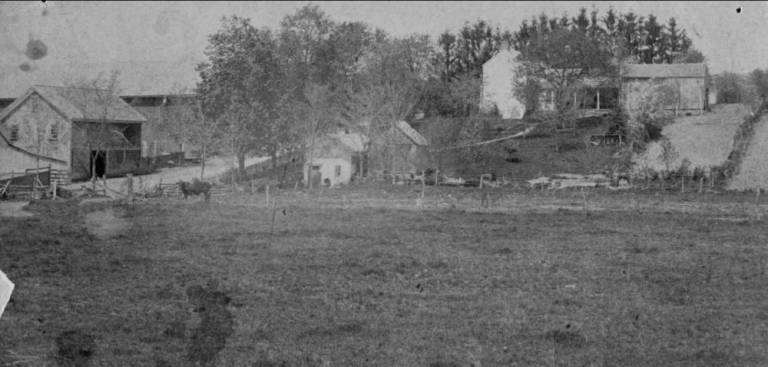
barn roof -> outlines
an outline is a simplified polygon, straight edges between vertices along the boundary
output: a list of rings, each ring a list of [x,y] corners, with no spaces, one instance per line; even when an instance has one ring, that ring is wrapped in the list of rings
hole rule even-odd
[[[108,90],[88,88],[62,87],[37,85],[28,89],[24,95],[17,99],[0,113],[0,121],[4,120],[10,114],[28,98],[35,93],[54,107],[58,112],[71,121],[112,122],[120,122],[139,123],[146,122],[146,118],[117,96]]]
[[[364,135],[356,133],[337,133],[330,136],[336,139],[342,144],[348,147],[353,151],[357,152],[361,152],[365,150],[365,144],[367,144],[368,140]]]
[[[428,142],[426,138],[414,129],[406,122],[401,120],[396,122],[396,127],[402,132],[416,145],[421,146],[427,146]]]
[[[686,64],[625,64],[622,68],[622,78],[702,78],[706,77],[707,71],[706,65],[702,63],[690,63]]]

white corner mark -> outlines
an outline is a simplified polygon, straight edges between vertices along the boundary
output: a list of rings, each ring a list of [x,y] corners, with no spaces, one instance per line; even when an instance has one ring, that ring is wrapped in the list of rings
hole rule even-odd
[[[5,273],[0,271],[0,319],[2,316],[5,308],[10,299],[12,292],[14,288],[14,284],[9,280]]]

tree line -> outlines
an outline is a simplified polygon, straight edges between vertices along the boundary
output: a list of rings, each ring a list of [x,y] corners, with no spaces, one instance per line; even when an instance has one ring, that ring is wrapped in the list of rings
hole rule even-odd
[[[396,37],[362,22],[336,22],[316,5],[310,4],[285,17],[277,29],[257,28],[249,19],[238,16],[224,17],[220,29],[209,36],[205,54],[207,60],[196,67],[201,79],[195,91],[196,98],[172,117],[171,130],[177,138],[201,147],[204,153],[215,146],[237,157],[239,169],[244,170],[246,155],[267,154],[273,156],[304,146],[311,155],[317,138],[326,132],[341,129],[362,133],[374,140],[386,138],[394,123],[420,112],[427,116],[468,116],[477,113],[482,85],[482,65],[501,50],[511,48],[521,52],[526,75],[567,86],[588,74],[607,71],[615,59],[652,63],[700,61],[703,56],[692,47],[692,43],[672,17],[664,26],[652,15],[645,17],[632,13],[618,14],[612,9],[604,16],[581,9],[576,17],[551,18],[543,14],[521,24],[516,32],[495,28],[484,21],[465,24],[457,33],[445,32],[435,40],[424,34]],[[560,81],[553,79],[558,70],[574,71]]]

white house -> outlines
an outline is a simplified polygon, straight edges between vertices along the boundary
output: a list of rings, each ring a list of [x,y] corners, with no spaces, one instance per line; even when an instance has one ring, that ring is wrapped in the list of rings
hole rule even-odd
[[[341,184],[348,184],[353,176],[359,172],[362,168],[363,155],[368,139],[363,135],[355,133],[338,132],[319,137],[315,142],[311,157],[307,156],[303,171],[304,181],[307,185],[312,180],[312,186],[316,187],[322,184],[333,186]]]
[[[513,91],[514,87],[515,71],[518,64],[515,60],[519,53],[513,50],[502,50],[483,65],[482,97],[481,106],[481,110],[487,113],[497,109],[500,115],[506,119],[519,119],[523,117],[526,108],[524,103],[516,98]]]

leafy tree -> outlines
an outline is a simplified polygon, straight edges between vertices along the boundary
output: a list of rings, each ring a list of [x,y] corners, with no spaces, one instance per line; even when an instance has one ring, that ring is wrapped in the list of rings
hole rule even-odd
[[[692,42],[687,36],[684,30],[680,30],[675,19],[671,18],[666,25],[660,24],[656,16],[650,13],[646,18],[631,12],[619,14],[612,8],[601,18],[596,10],[587,12],[586,8],[580,8],[577,17],[569,18],[565,15],[558,22],[544,14],[534,17],[529,21],[523,21],[518,30],[512,36],[512,46],[519,51],[523,51],[537,35],[549,33],[569,26],[571,31],[577,32],[585,35],[591,39],[596,40],[606,47],[615,58],[632,62],[643,63],[702,62],[703,58],[696,56],[686,57],[692,47]]]
[[[582,34],[586,34],[590,23],[589,19],[587,16],[587,12],[586,8],[581,7],[578,16],[572,19],[572,30],[577,31]]]
[[[662,33],[663,29],[661,25],[657,22],[657,17],[651,14],[647,17],[642,29],[643,29],[643,33],[642,44],[639,48],[639,54],[641,62],[648,64],[664,62],[662,57],[666,52],[666,46],[663,41],[663,37]]]
[[[747,87],[742,77],[735,73],[731,72],[724,72],[715,76],[714,81],[717,93],[717,101],[720,103],[740,103],[745,101],[747,91],[745,90]]]
[[[524,114],[525,116],[529,116],[533,113],[539,110],[539,105],[540,97],[543,91],[541,82],[533,78],[518,78],[513,81],[513,91],[516,97],[524,103],[526,110]]]
[[[348,85],[344,112],[348,127],[364,134],[374,143],[368,146],[369,156],[376,150],[384,156],[392,155],[392,141],[390,141],[394,123],[411,115],[417,104],[421,101],[427,87],[427,80],[436,74],[432,62],[435,52],[428,37],[421,35],[413,35],[402,38],[391,38],[381,35],[373,50],[363,60],[364,68],[357,82]]]
[[[501,49],[511,43],[512,35],[509,31],[502,32],[499,28],[494,29],[484,21],[480,20],[473,24],[466,23],[456,35],[446,32],[442,34],[438,40],[439,47],[441,51],[439,62],[443,67],[442,73],[444,80],[449,80],[457,75],[468,74],[479,77],[482,71],[482,65],[492,57]]]
[[[202,100],[206,117],[219,122],[223,128],[230,152],[235,155],[240,172],[244,174],[246,154],[267,148],[275,149],[281,129],[273,126],[276,120],[277,104],[286,87],[285,78],[277,53],[277,44],[269,29],[257,29],[252,26],[249,19],[233,16],[223,19],[222,28],[209,37],[209,44],[205,52],[208,61],[197,66],[202,79],[197,88]]]
[[[667,32],[665,34],[664,40],[667,53],[663,55],[665,59],[664,62],[669,63],[673,63],[676,58],[681,52],[681,34],[678,28],[676,19],[674,17],[669,19],[666,28]]]
[[[768,72],[760,69],[754,69],[749,75],[750,80],[754,88],[758,101],[760,107],[764,106],[768,101]]]
[[[502,31],[498,28],[493,28],[484,21],[480,20],[473,24],[467,23],[455,34],[448,32],[443,33],[438,39],[439,53],[435,55],[433,64],[439,69],[440,80],[431,80],[426,88],[425,96],[421,101],[421,108],[431,115],[435,114],[453,116],[467,116],[476,110],[477,104],[470,101],[457,99],[457,95],[466,94],[469,86],[478,86],[470,94],[474,101],[475,95],[479,96],[482,73],[482,66],[502,49],[510,47],[513,41],[513,35],[508,31]]]
[[[555,103],[558,111],[563,111],[569,107],[571,102],[571,96],[568,92],[576,86],[576,82],[588,76],[595,75],[602,75],[613,72],[612,66],[610,62],[611,55],[599,42],[582,33],[576,28],[571,30],[560,29],[544,34],[538,34],[521,54],[521,66],[518,74],[523,78],[531,78],[548,84],[555,94]]]
[[[333,68],[328,67],[329,57],[329,42],[334,32],[335,23],[316,5],[308,4],[299,9],[296,13],[286,16],[281,22],[279,35],[280,55],[292,84],[299,96],[307,83],[316,83],[327,84],[335,77]]]
[[[220,134],[217,121],[212,119],[204,113],[203,101],[200,95],[196,95],[192,97],[183,97],[171,99],[170,104],[163,109],[163,124],[162,128],[173,138],[177,141],[199,147],[201,151],[201,160],[200,181],[204,179],[206,161],[210,151],[218,146]],[[190,93],[183,89],[174,92],[175,95],[189,95]]]

